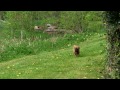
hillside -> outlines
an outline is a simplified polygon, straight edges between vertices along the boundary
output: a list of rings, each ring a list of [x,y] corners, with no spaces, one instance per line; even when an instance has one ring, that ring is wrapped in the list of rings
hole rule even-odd
[[[105,35],[96,33],[85,41],[79,43],[80,49],[80,55],[79,57],[75,57],[73,54],[72,49],[72,45],[68,47],[56,50],[50,51],[44,51],[36,55],[28,55],[21,58],[17,58],[12,60],[10,60],[3,62],[0,63],[0,78],[9,79],[17,79],[15,78],[24,79],[81,79],[85,78],[90,79],[98,79],[103,78],[102,72],[104,68],[106,51],[106,42]]]

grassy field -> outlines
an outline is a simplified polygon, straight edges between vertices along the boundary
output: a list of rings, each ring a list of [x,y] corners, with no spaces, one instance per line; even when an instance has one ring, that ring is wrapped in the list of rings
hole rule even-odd
[[[62,48],[54,50],[47,51],[43,51],[35,55],[27,55],[20,58],[17,58],[10,60],[2,62],[0,62],[0,78],[3,79],[99,79],[104,78],[102,73],[101,73],[103,70],[105,65],[106,47],[106,39],[104,34],[100,34],[96,33],[95,34],[91,36],[86,40],[82,42],[77,43],[80,47],[80,55],[79,57],[75,57],[73,54],[72,49],[72,44]]]

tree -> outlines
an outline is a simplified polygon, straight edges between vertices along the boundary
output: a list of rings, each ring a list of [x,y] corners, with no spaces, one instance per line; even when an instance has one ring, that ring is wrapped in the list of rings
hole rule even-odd
[[[106,78],[120,78],[120,11],[105,11],[104,14],[105,21],[107,26],[107,33],[109,46],[108,47],[108,60],[106,68],[106,72],[107,72],[105,75]]]

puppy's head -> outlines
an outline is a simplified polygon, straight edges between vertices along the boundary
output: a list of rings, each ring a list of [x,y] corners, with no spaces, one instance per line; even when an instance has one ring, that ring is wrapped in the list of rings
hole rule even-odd
[[[73,48],[73,52],[75,56],[78,56],[80,52],[79,50],[80,48],[78,45],[74,45]]]

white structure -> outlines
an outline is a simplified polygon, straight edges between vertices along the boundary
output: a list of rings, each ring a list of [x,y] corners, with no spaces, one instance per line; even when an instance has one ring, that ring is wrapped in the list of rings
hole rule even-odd
[[[34,30],[38,30],[42,28],[39,26],[34,26]]]

